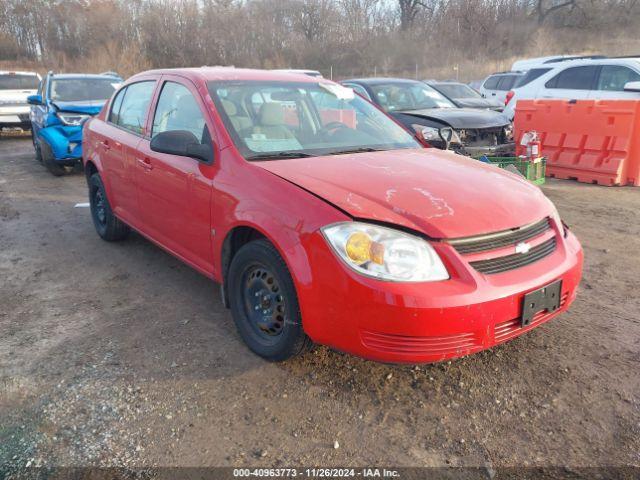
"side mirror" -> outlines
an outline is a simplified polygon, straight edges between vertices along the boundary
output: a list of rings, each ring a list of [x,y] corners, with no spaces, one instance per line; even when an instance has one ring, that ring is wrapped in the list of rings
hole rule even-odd
[[[27,103],[31,105],[43,105],[42,96],[38,94],[35,95],[31,95],[27,97]]]
[[[192,132],[183,130],[170,131],[162,132],[153,137],[150,143],[151,150],[156,152],[194,158],[210,163],[213,159],[213,150],[211,144],[201,144]]]
[[[633,81],[631,82],[627,82],[624,86],[624,91],[633,92],[640,92],[640,81]]]

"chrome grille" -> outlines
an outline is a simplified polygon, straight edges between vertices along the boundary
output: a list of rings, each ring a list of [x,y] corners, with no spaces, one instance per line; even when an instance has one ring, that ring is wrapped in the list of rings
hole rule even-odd
[[[543,220],[526,226],[510,230],[487,235],[449,240],[448,243],[452,245],[459,253],[466,254],[492,250],[511,245],[515,245],[542,234],[551,228],[551,226],[548,218],[544,218]]]
[[[556,248],[556,238],[554,237],[534,247],[528,252],[524,254],[520,253],[484,260],[470,262],[471,266],[480,272],[486,274],[495,274],[522,267],[533,263],[544,258],[552,253]]]

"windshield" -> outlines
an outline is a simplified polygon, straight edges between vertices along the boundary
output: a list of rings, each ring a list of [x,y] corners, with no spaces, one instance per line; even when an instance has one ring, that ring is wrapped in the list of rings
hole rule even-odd
[[[401,83],[372,84],[370,87],[374,94],[375,101],[386,111],[404,111],[437,108],[452,108],[456,106],[448,99],[440,93],[431,87],[425,84],[415,83]]]
[[[331,83],[238,81],[208,83],[209,91],[236,146],[247,160],[325,155],[362,151],[386,150],[421,147],[409,133],[365,100],[354,94],[353,90]]]
[[[51,80],[50,97],[52,101],[72,102],[87,101],[103,101],[109,99],[115,90],[119,87],[120,81],[115,78],[77,78],[55,79]]]
[[[469,98],[482,98],[480,94],[467,85],[461,84],[437,84],[436,87],[439,91],[445,95],[450,98],[458,99]]]
[[[22,74],[0,74],[0,90],[36,90],[38,87],[39,79],[36,75]]]

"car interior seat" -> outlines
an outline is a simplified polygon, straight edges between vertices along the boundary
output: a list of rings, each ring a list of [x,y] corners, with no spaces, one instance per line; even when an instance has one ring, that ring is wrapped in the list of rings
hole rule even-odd
[[[249,128],[252,127],[252,122],[247,116],[243,116],[238,114],[238,109],[234,103],[230,100],[222,99],[221,102],[224,109],[236,132],[240,132]]]
[[[269,139],[294,139],[296,138],[292,131],[285,123],[285,115],[283,106],[281,104],[273,102],[267,102],[261,106],[259,114],[259,124],[253,128],[253,134],[263,134]]]

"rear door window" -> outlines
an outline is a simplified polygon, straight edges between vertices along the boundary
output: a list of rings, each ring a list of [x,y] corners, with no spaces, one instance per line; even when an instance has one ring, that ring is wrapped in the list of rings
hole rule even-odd
[[[640,74],[627,67],[618,65],[604,65],[600,72],[597,89],[599,90],[612,91],[623,91],[625,83],[636,81],[640,81]]]
[[[599,66],[581,66],[568,68],[559,73],[545,84],[547,88],[579,90],[589,90],[593,88],[595,79]]]
[[[483,88],[490,90],[495,90],[497,87],[500,80],[500,76],[491,76],[483,83]]]
[[[153,95],[155,85],[155,81],[144,81],[131,84],[127,87],[115,123],[125,129],[139,135],[143,134],[147,111]]]

